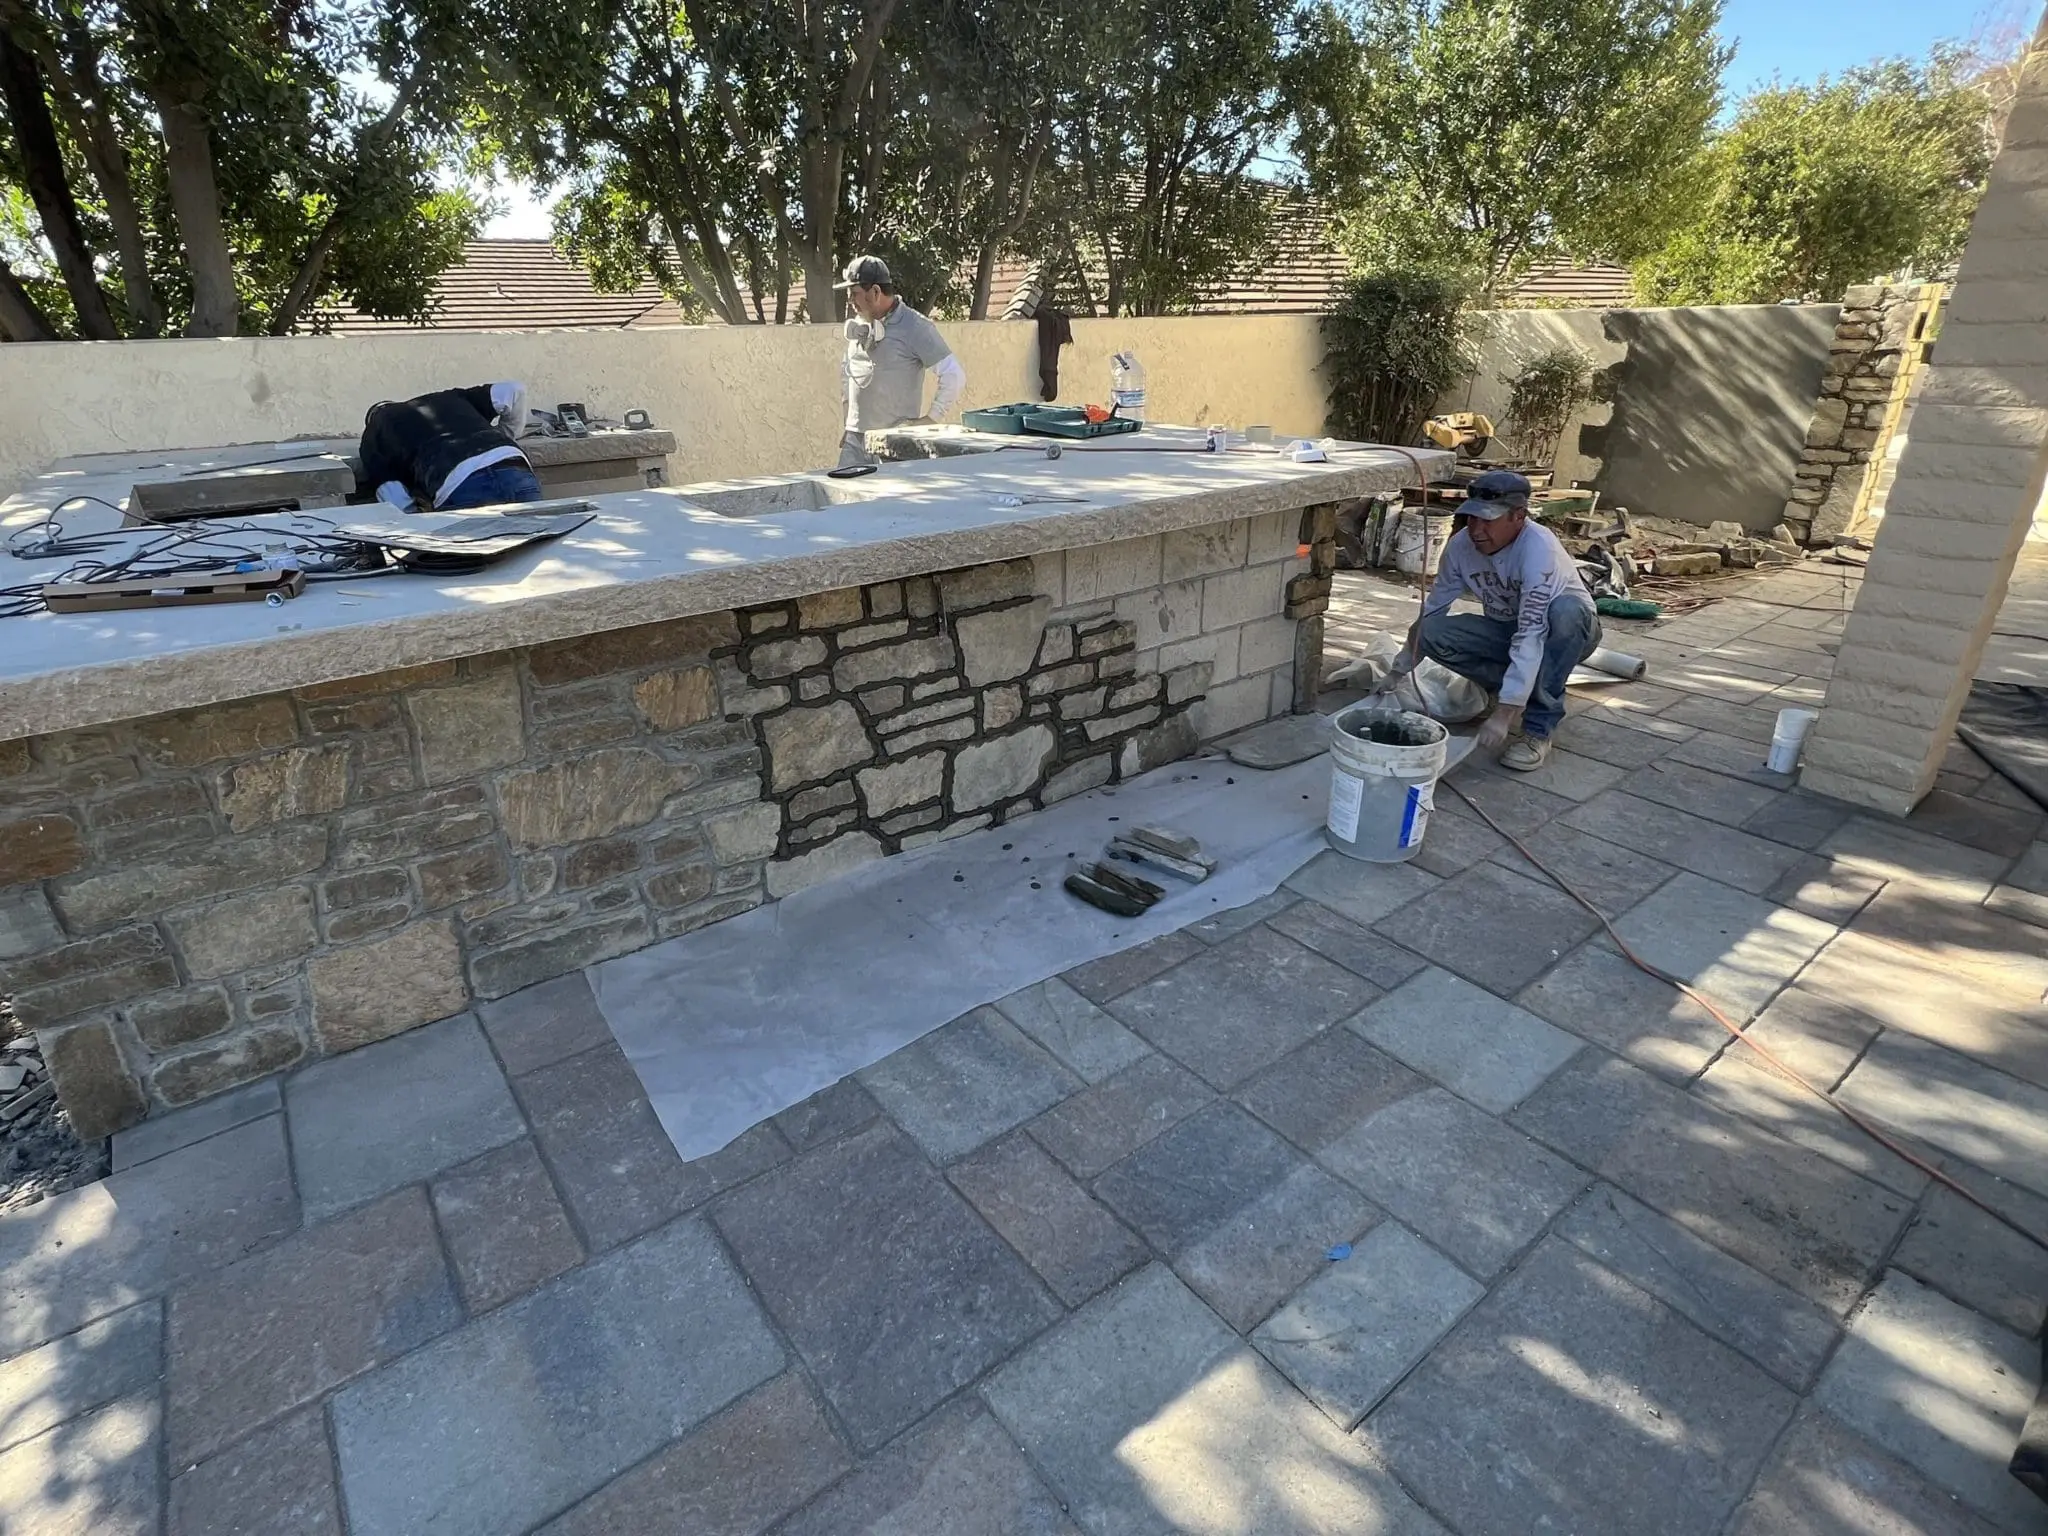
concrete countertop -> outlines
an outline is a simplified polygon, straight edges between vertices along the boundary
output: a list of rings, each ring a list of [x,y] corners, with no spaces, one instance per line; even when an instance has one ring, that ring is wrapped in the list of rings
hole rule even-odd
[[[253,603],[0,619],[0,741],[165,712],[399,668],[987,562],[1167,532],[1392,489],[1414,480],[1411,462],[1391,450],[1340,446],[1326,463],[1296,464],[1282,452],[1243,449],[1220,456],[1188,451],[1202,436],[1192,429],[1150,429],[1136,450],[1100,454],[1073,444],[1055,461],[1032,449],[894,464],[851,482],[799,475],[592,497],[598,516],[569,537],[521,551],[483,572],[457,579],[402,575],[317,583],[281,610]],[[67,494],[91,493],[111,466],[80,462],[74,475],[41,477],[0,511],[1,532],[16,535]],[[60,563],[7,560],[6,585],[61,572]],[[109,524],[82,507],[64,515],[71,533]],[[1083,500],[999,505],[1003,495],[1079,497]],[[1449,470],[1450,454],[1422,452],[1432,475]],[[788,510],[755,509],[795,500]]]

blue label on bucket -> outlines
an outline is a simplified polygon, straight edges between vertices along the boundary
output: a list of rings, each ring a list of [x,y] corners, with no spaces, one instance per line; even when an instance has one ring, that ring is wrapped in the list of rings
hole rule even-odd
[[[1416,846],[1421,843],[1433,805],[1433,783],[1409,787],[1405,795],[1399,847],[1405,850]]]

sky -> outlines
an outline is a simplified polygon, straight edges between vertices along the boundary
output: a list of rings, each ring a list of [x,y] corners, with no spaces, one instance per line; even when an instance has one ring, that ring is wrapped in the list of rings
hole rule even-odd
[[[1922,57],[1936,41],[2008,34],[2023,38],[2039,12],[2038,0],[1726,0],[1721,31],[1738,48],[1724,81],[1730,103],[1776,76],[1788,83],[1806,82],[1880,57]],[[502,182],[487,191],[508,206],[485,232],[494,238],[547,238],[551,232],[548,211],[551,199],[517,183]]]

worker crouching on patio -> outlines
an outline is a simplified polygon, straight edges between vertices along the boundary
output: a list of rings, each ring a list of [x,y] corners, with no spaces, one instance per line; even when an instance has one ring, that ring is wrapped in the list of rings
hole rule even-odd
[[[1448,541],[1424,611],[1388,681],[1413,669],[1423,654],[1487,689],[1499,701],[1476,735],[1477,748],[1500,752],[1502,767],[1527,772],[1542,766],[1555,731],[1564,719],[1567,681],[1573,669],[1599,645],[1601,632],[1597,611],[1572,558],[1554,533],[1529,519],[1530,482],[1511,471],[1489,471],[1467,486],[1466,526]],[[1480,602],[1483,614],[1451,614],[1450,605],[1463,594]]]

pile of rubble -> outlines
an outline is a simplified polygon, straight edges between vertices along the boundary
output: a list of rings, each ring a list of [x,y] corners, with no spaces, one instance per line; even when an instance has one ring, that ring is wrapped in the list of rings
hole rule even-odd
[[[56,1097],[53,1081],[31,1035],[13,1035],[12,1012],[0,1003],[0,1083],[0,1213],[31,1205],[47,1197],[99,1179],[108,1171],[108,1143],[79,1141]]]
[[[1619,515],[1639,569],[1645,574],[1670,577],[1696,577],[1712,575],[1725,568],[1748,569],[1800,563],[1805,554],[1787,525],[1781,523],[1767,535],[1754,534],[1733,521],[1715,521],[1704,528],[1674,520],[1657,518],[1632,519],[1624,512]]]

